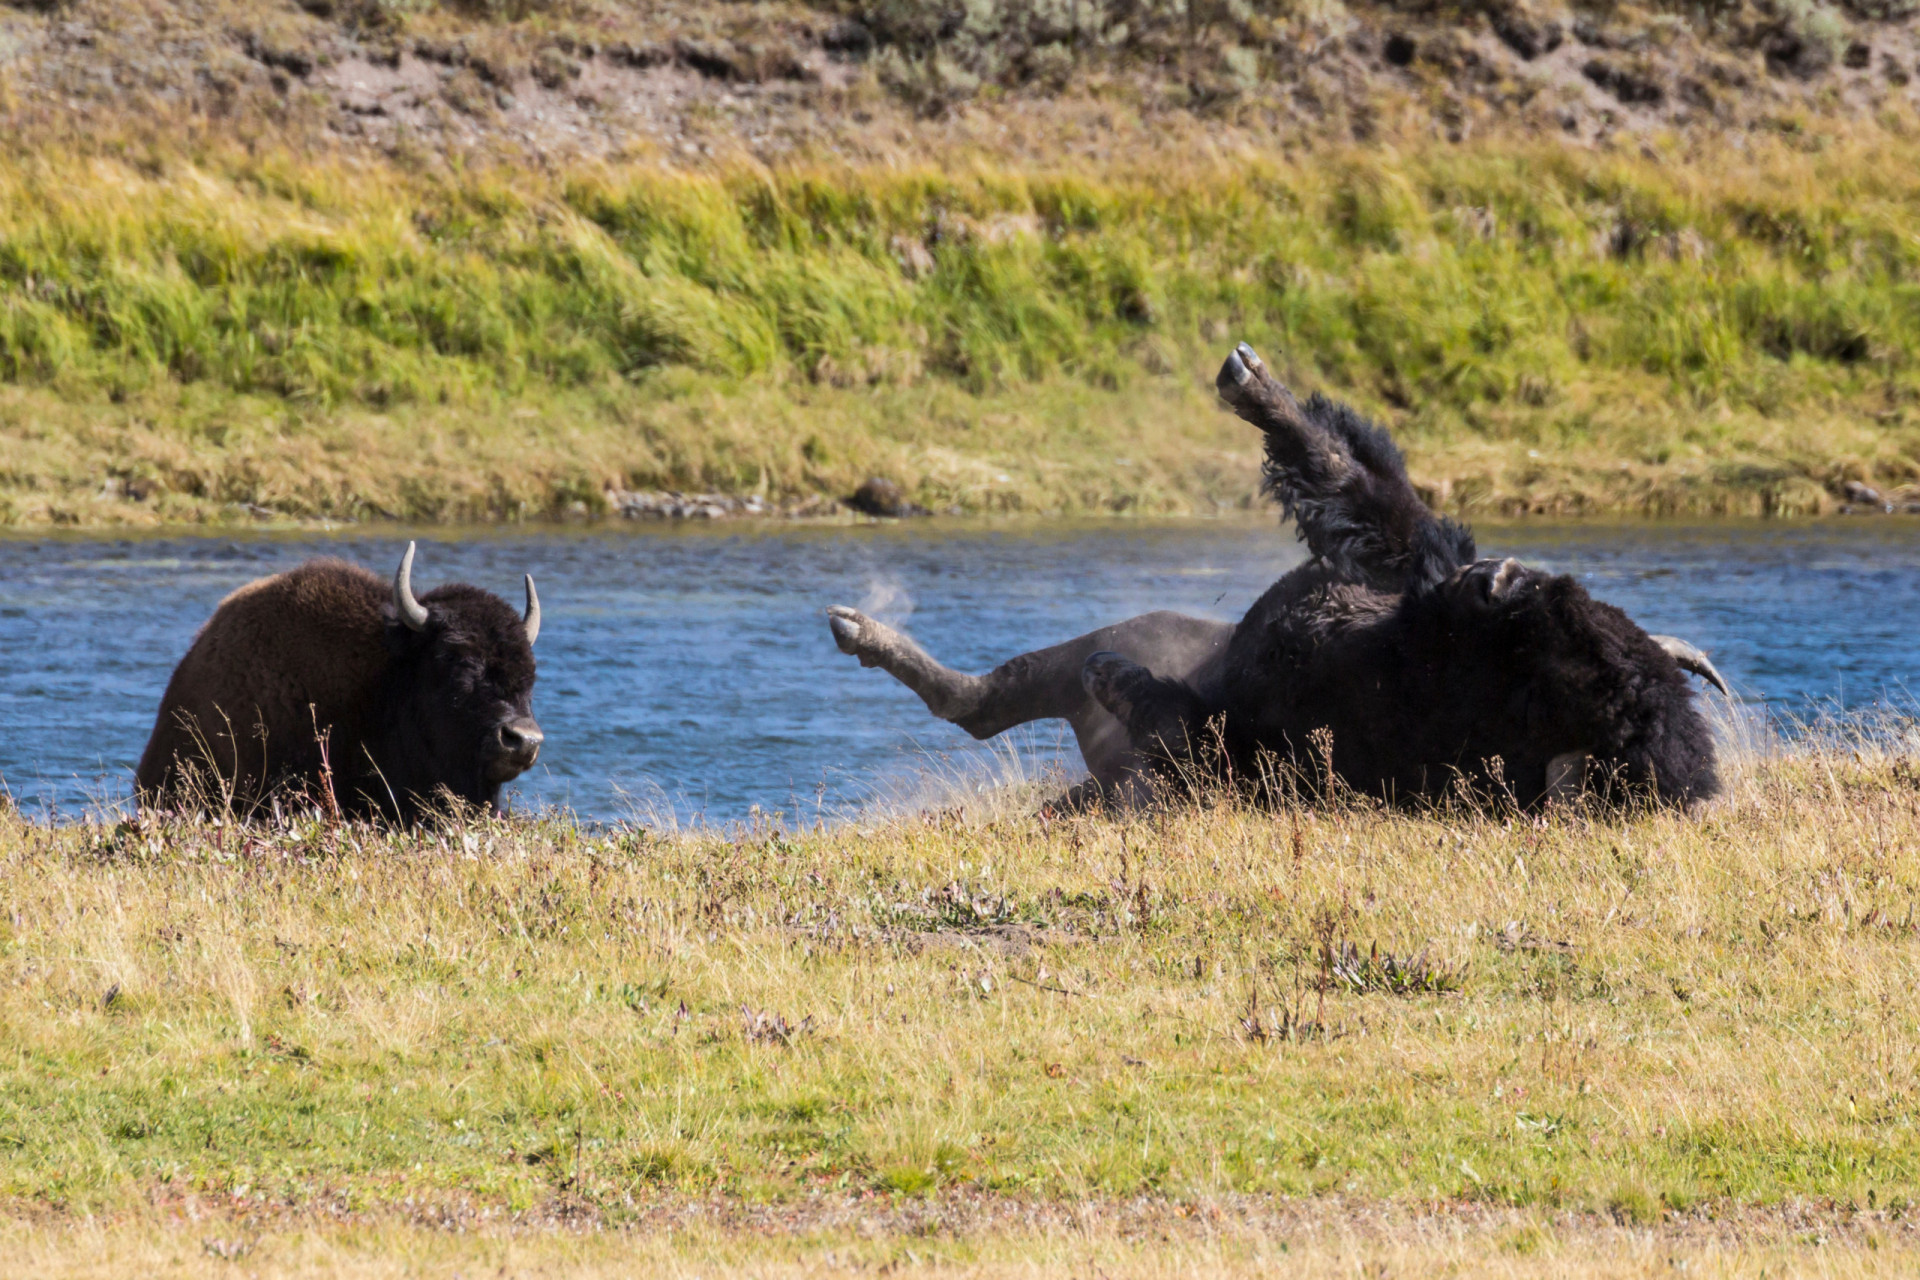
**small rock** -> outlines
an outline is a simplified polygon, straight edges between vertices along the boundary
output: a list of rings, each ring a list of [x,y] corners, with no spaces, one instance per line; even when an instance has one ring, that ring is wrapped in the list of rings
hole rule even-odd
[[[875,42],[872,32],[862,23],[850,19],[837,24],[826,32],[821,41],[822,46],[827,52],[849,59],[864,59],[872,52]]]
[[[1403,67],[1408,65],[1412,62],[1417,51],[1417,44],[1413,38],[1402,33],[1393,33],[1388,36],[1383,49],[1383,55],[1390,64]]]
[[[675,51],[680,61],[705,78],[728,81],[742,81],[750,78],[745,72],[739,52],[731,45],[725,42],[686,40],[676,41]]]
[[[608,59],[614,63],[642,70],[669,64],[673,59],[672,51],[657,44],[631,44],[624,42],[614,42],[607,45],[605,52]]]
[[[1664,88],[1643,71],[1596,58],[1587,61],[1581,68],[1582,75],[1591,82],[1608,91],[1623,104],[1656,106],[1664,102]]]
[[[315,68],[315,57],[309,50],[278,44],[251,34],[245,41],[245,47],[249,56],[269,67],[281,70],[303,79],[309,76]]]
[[[468,60],[468,51],[465,43],[460,41],[450,42],[432,40],[424,37],[414,42],[414,54],[423,60],[437,63],[446,66],[464,66]]]
[[[532,67],[532,75],[537,82],[549,90],[560,90],[581,75],[582,69],[580,64],[556,47],[547,47],[536,54]]]
[[[1765,38],[1761,47],[1769,73],[1782,77],[1790,75],[1801,80],[1810,80],[1826,71],[1832,62],[1832,51],[1824,41],[1808,37],[1792,29],[1779,28]]]
[[[929,509],[909,501],[898,485],[883,477],[872,477],[865,481],[846,502],[848,506],[861,513],[878,517],[902,518],[931,515]]]
[[[1882,495],[1875,489],[1859,481],[1849,480],[1844,483],[1842,491],[1848,502],[1878,508],[1885,505]]]
[[[889,243],[895,258],[905,276],[910,279],[919,279],[933,274],[937,267],[937,263],[933,255],[919,238],[896,234]]]
[[[781,514],[780,510],[758,495],[740,499],[718,494],[687,495],[676,492],[633,492],[611,489],[604,494],[609,508],[623,517],[631,519],[702,520],[719,520],[738,515],[765,516]],[[811,514],[810,508],[786,513]]]
[[[1495,33],[1519,56],[1530,61],[1559,47],[1563,41],[1563,32],[1559,23],[1552,21],[1536,22],[1523,13],[1513,11],[1494,18]]]

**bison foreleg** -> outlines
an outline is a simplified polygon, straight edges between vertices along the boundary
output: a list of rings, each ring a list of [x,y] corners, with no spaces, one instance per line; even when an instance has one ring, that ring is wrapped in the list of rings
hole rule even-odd
[[[1456,568],[1475,559],[1473,540],[1466,530],[1434,514],[1414,490],[1400,452],[1386,432],[1347,407],[1315,394],[1304,407],[1244,342],[1226,359],[1215,383],[1223,400],[1266,437],[1265,486],[1297,525],[1311,552],[1331,565],[1341,577],[1388,591],[1435,585]]]
[[[1176,776],[1190,767],[1199,753],[1210,709],[1200,695],[1185,681],[1155,676],[1149,669],[1112,651],[1090,654],[1082,668],[1082,683],[1088,694],[1125,727],[1133,753],[1165,771],[1169,766]]]

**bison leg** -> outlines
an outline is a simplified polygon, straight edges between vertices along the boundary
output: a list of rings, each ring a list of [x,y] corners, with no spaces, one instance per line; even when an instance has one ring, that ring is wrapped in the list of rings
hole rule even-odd
[[[1115,652],[1105,651],[1090,654],[1082,668],[1082,686],[1126,732],[1133,754],[1165,770],[1170,765],[1176,774],[1195,758],[1210,709],[1206,701],[1185,681],[1157,676],[1149,669]]]
[[[1303,407],[1244,342],[1226,359],[1215,383],[1222,398],[1241,417],[1264,432],[1266,449],[1264,485],[1295,521],[1312,554],[1332,565],[1340,577],[1392,591],[1435,585],[1456,568],[1476,558],[1472,537],[1464,528],[1434,514],[1413,490],[1402,455],[1386,432],[1351,409],[1316,394]]]
[[[1065,718],[1073,728],[1084,760],[1097,785],[1107,790],[1124,786],[1139,773],[1142,763],[1124,726],[1091,694],[1081,679],[1089,655],[1113,649],[1132,659],[1204,685],[1217,685],[1231,625],[1165,612],[1147,614],[1052,647],[1017,656],[983,676],[968,675],[944,666],[904,635],[849,608],[837,606],[827,610],[837,646],[867,666],[882,667],[919,695],[933,713],[984,740],[1020,724],[1047,718]]]
[[[830,629],[841,652],[857,657],[862,667],[881,667],[918,695],[937,718],[957,723],[970,716],[982,701],[984,681],[941,664],[909,637],[846,606],[834,606],[827,609]],[[983,739],[1000,730],[974,734]]]

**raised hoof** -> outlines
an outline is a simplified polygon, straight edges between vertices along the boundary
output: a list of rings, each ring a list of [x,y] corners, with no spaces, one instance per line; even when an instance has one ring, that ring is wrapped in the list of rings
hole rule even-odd
[[[1243,341],[1228,355],[1216,379],[1216,387],[1222,399],[1244,418],[1267,430],[1274,418],[1286,423],[1298,423],[1302,411],[1289,389],[1271,374],[1258,354]]]
[[[1227,357],[1216,379],[1216,386],[1222,397],[1237,407],[1245,400],[1257,397],[1267,381],[1266,368],[1258,354],[1246,342],[1241,342]]]
[[[875,624],[858,611],[844,606],[830,606],[827,611],[829,626],[837,646],[843,653],[862,658],[864,665],[874,665],[867,661],[869,651],[865,639],[867,630]]]
[[[1216,387],[1223,399],[1236,408],[1247,402],[1259,399],[1267,380],[1265,364],[1249,345],[1242,341],[1226,358],[1216,378]]]
[[[842,652],[857,657],[863,667],[886,667],[890,657],[897,657],[901,638],[889,628],[854,609],[844,606],[832,606],[827,609],[829,625],[837,646]]]

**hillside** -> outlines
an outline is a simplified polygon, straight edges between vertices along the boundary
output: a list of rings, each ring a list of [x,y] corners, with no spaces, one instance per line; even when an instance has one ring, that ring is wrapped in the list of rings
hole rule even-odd
[[[1435,502],[1469,513],[1799,513],[1920,501],[1915,363],[1920,337],[1915,23],[1885,5],[1691,10],[1277,6],[799,4],[54,3],[0,9],[0,125],[18,139],[0,175],[0,524],[281,519],[495,520],[724,507],[658,493],[759,497],[762,510],[818,511],[877,471],[936,511],[1209,512],[1252,502],[1257,445],[1211,405],[1210,375],[1232,340],[1254,340],[1301,386],[1348,398],[1395,427]]]
[[[16,0],[0,17],[0,57],[9,123],[27,136],[90,139],[127,130],[363,146],[401,158],[495,150],[547,160],[584,156],[896,159],[954,145],[985,148],[1001,160],[1114,160],[1144,132],[1208,133],[1218,143],[1285,145],[1307,140],[1364,142],[1413,129],[1453,142],[1487,132],[1533,131],[1580,141],[1803,131],[1822,117],[1855,122],[1920,103],[1920,44],[1907,0],[1850,0],[1839,7],[1789,0],[1644,8],[1606,3],[1570,8],[1521,0],[1393,5],[1322,0],[880,0],[876,3],[618,3],[613,0],[135,0]]]

